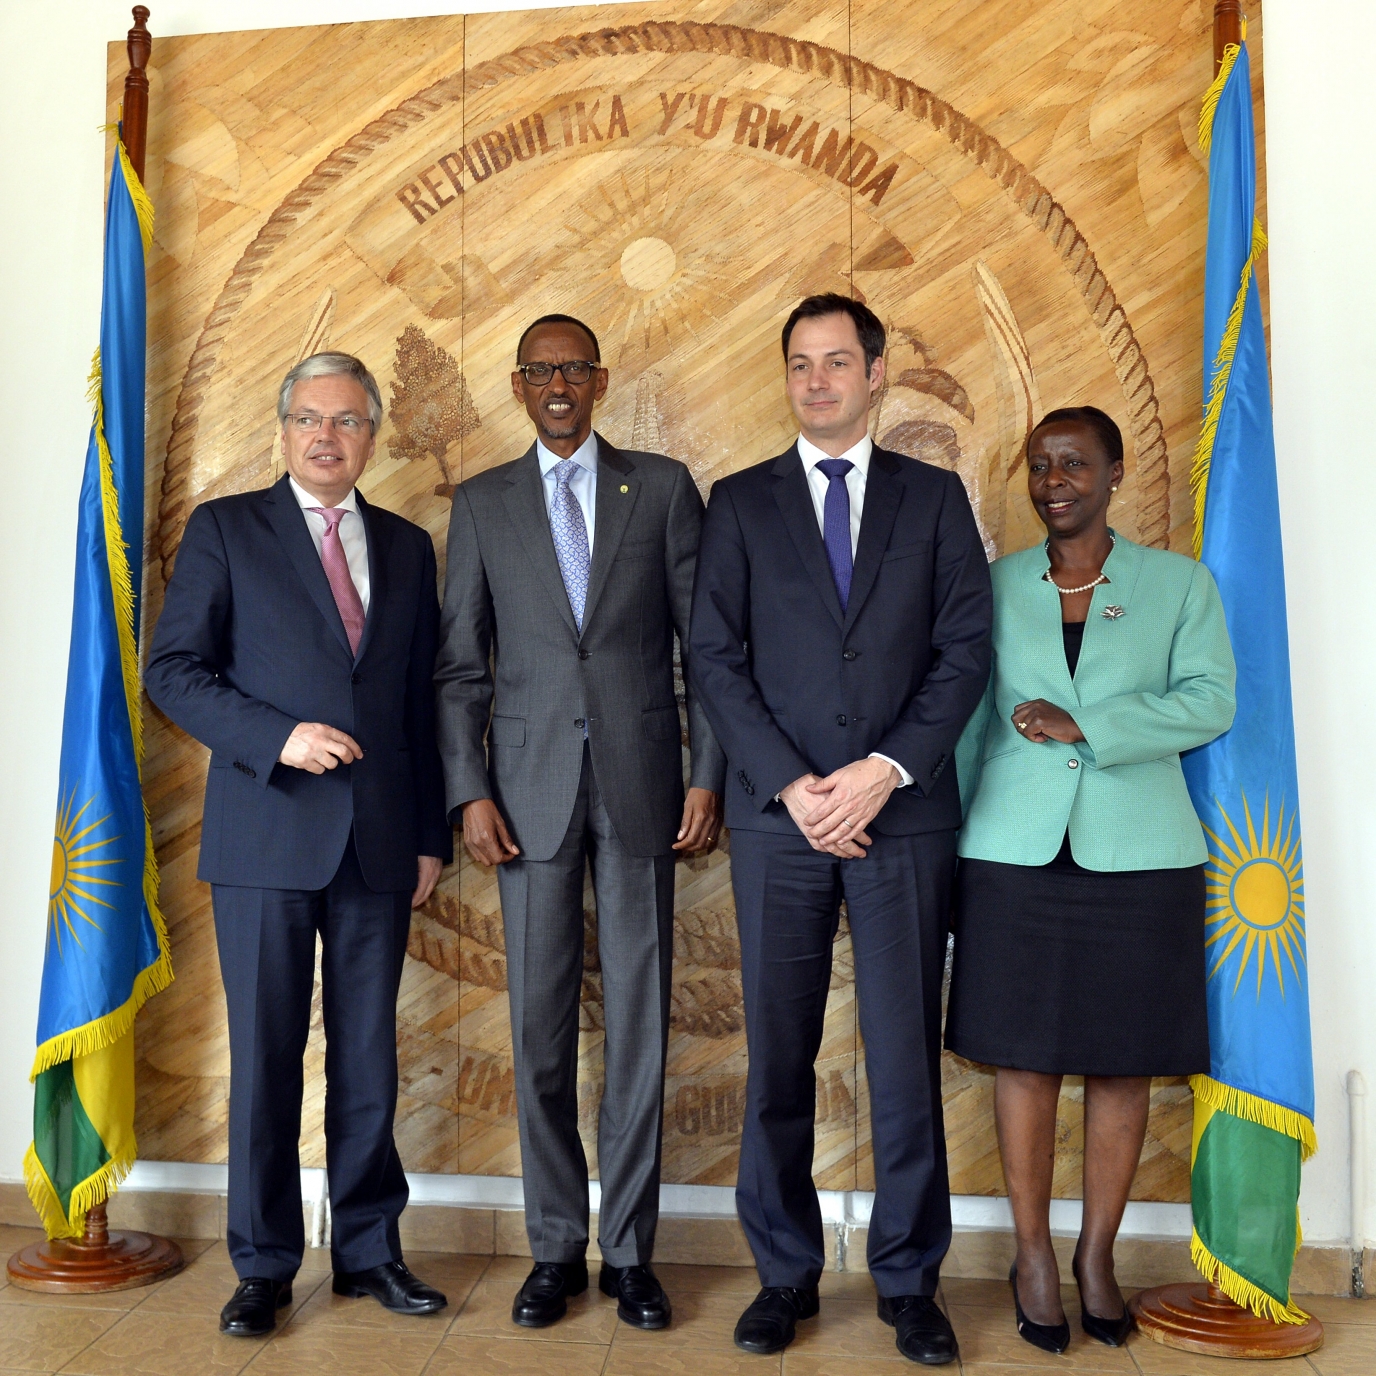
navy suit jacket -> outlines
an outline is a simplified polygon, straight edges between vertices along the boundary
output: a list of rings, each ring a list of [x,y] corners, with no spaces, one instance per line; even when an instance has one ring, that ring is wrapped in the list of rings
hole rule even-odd
[[[417,855],[452,859],[452,830],[445,815],[442,770],[435,736],[433,676],[439,613],[435,556],[429,535],[408,521],[357,498],[367,537],[371,601],[356,658],[301,510],[285,477],[269,489],[216,499],[196,507],[187,523],[148,658],[144,680],[150,698],[169,718],[212,751],[206,786],[198,877],[213,884],[308,890],[326,887],[337,870],[352,830],[364,879],[374,891],[411,891],[417,883]],[[289,734],[302,721],[323,723],[350,734],[363,749],[363,759],[316,775],[277,762]]]
[[[987,560],[963,485],[954,473],[875,447],[871,457],[848,606],[842,611],[797,446],[782,455],[717,481],[710,495],[697,562],[688,662],[701,702],[728,760],[725,821],[732,828],[797,834],[797,827],[775,794],[809,771],[822,776],[877,751],[901,763],[916,782],[894,792],[872,824],[881,833],[901,835],[959,827],[961,816],[955,768],[948,768],[963,727],[983,695],[990,671],[992,600]]]

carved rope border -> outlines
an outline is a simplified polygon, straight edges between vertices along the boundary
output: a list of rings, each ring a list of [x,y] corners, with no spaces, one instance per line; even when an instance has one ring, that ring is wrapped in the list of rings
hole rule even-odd
[[[1140,488],[1139,535],[1145,544],[1165,548],[1169,532],[1169,458],[1154,385],[1134,331],[1087,242],[1065,210],[1035,176],[975,122],[925,88],[884,69],[831,48],[766,31],[721,24],[667,21],[602,29],[523,47],[438,81],[364,127],[322,161],[272,213],[237,262],[206,319],[186,369],[175,408],[160,490],[157,555],[165,586],[188,513],[188,482],[204,391],[215,370],[227,331],[269,258],[294,229],[299,216],[382,145],[422,123],[429,115],[462,99],[466,84],[477,89],[581,59],[649,53],[719,56],[763,63],[834,81],[930,124],[1001,186],[1054,247],[1072,277],[1112,359],[1128,409]]]

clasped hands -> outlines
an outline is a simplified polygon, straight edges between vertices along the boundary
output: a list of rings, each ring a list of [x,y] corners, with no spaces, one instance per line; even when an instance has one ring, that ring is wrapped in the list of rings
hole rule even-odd
[[[804,775],[787,786],[779,796],[813,849],[843,858],[864,858],[872,839],[865,829],[882,808],[901,781],[898,770],[887,760],[872,757],[852,762],[822,779],[811,773]]]
[[[300,722],[293,730],[279,754],[279,763],[318,775],[363,758],[363,751],[356,741],[346,733],[321,723]],[[437,856],[418,855],[417,860],[417,883],[409,905],[414,909],[419,908],[431,895],[442,872],[443,863]]]

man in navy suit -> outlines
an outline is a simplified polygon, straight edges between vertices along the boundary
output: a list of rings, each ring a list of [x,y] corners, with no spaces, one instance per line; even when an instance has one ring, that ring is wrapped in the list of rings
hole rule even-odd
[[[940,998],[960,805],[953,757],[957,739],[985,689],[990,666],[991,590],[985,552],[962,484],[956,475],[874,446],[867,433],[870,405],[884,378],[885,330],[864,304],[833,294],[806,299],[788,318],[782,337],[788,395],[802,433],[785,454],[716,482],[710,497],[699,552],[690,637],[690,670],[708,719],[727,756],[726,825],[731,829],[732,873],[741,943],[749,1070],[736,1202],[764,1287],[736,1326],[735,1343],[750,1352],[777,1352],[793,1339],[796,1322],[818,1313],[817,1285],[824,1265],[822,1221],[811,1174],[815,1108],[814,1062],[820,1045],[840,901],[846,901],[869,1086],[876,1195],[867,1246],[881,1320],[896,1327],[899,1352],[915,1361],[940,1365],[958,1356],[954,1333],[933,1299],[951,1228],[940,1088]]]
[[[392,1133],[397,1087],[395,1009],[412,908],[426,901],[452,851],[434,721],[433,673],[439,617],[435,554],[426,531],[365,501],[355,486],[372,453],[383,410],[376,382],[361,362],[346,354],[322,352],[288,372],[277,401],[287,475],[270,488],[205,502],[189,518],[145,670],[148,696],[177,724],[210,749],[198,877],[210,884],[231,1040],[227,1246],[241,1283],[221,1315],[221,1332],[249,1337],[271,1332],[302,1258],[304,1237],[297,1148],[317,934],[321,942],[327,1085],[325,1120],[335,1294],[372,1295],[394,1312],[424,1315],[445,1307],[445,1297],[413,1277],[402,1260],[397,1221],[409,1194]]]

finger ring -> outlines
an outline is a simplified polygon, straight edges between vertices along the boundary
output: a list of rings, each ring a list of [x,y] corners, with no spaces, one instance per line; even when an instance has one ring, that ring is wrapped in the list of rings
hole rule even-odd
[[[1019,730],[1026,730],[1027,724],[1026,722],[1018,722],[1017,726]]]

